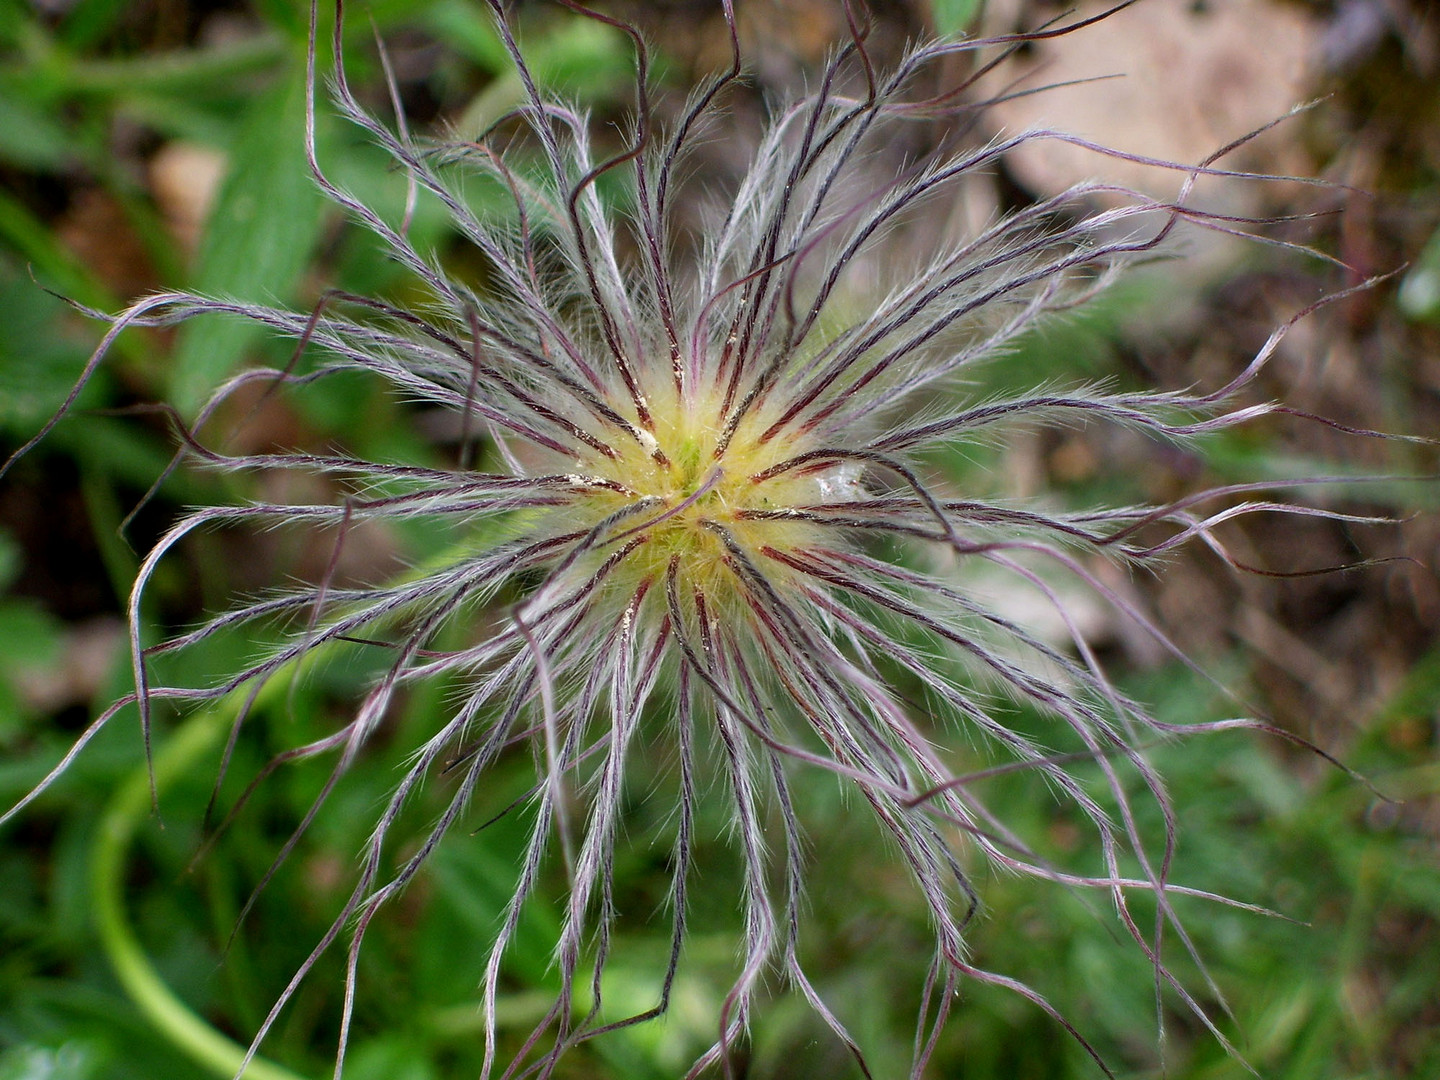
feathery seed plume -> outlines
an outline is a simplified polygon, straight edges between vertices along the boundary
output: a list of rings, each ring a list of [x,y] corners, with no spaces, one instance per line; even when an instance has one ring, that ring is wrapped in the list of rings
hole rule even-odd
[[[870,1075],[863,1049],[806,974],[800,951],[808,830],[792,790],[800,774],[828,774],[894,841],[874,858],[900,860],[923,901],[935,939],[911,1074],[920,1076],[963,980],[1008,986],[1090,1044],[1038,991],[970,962],[965,936],[983,907],[976,861],[1107,897],[1164,988],[1225,1039],[1163,957],[1172,940],[1194,952],[1170,900],[1192,891],[1170,881],[1175,813],[1142,745],[1179,730],[1113,686],[1076,623],[1068,596],[1079,585],[1169,650],[1164,634],[1092,569],[1095,555],[1138,568],[1212,535],[1220,522],[1259,512],[1342,515],[1281,502],[1261,485],[1228,487],[1167,505],[1072,512],[953,493],[926,463],[934,454],[1036,425],[1113,424],[1179,442],[1285,410],[1240,400],[1285,335],[1284,325],[1227,385],[1185,393],[1045,386],[1028,393],[970,398],[961,387],[1041,319],[1084,302],[1186,225],[1236,233],[1253,225],[1186,205],[1196,178],[1226,171],[1224,154],[1181,166],[1123,155],[1174,175],[1173,201],[1093,180],[1002,215],[965,237],[927,226],[961,185],[1025,143],[1081,140],[1043,129],[967,141],[978,77],[1024,41],[1077,31],[1077,22],[1004,39],[923,42],[886,72],[872,60],[863,19],[845,5],[850,34],[803,96],[777,104],[744,174],[692,245],[676,243],[676,205],[692,182],[685,165],[744,71],[731,0],[721,0],[733,60],[664,127],[653,116],[647,46],[634,28],[570,0],[562,5],[628,34],[636,58],[635,117],[621,152],[598,153],[586,115],[538,88],[498,0],[490,3],[524,93],[522,103],[477,140],[429,145],[364,109],[335,63],[333,105],[383,149],[481,257],[485,284],[463,281],[409,241],[406,220],[388,220],[327,177],[309,124],[309,161],[318,185],[424,286],[423,305],[332,292],[310,313],[169,291],[115,316],[87,375],[126,326],[167,326],[214,313],[241,316],[295,341],[316,365],[245,371],[221,385],[182,438],[182,455],[231,472],[323,475],[347,494],[320,504],[249,503],[193,510],[144,559],[131,600],[135,694],[100,717],[54,774],[124,705],[138,703],[147,740],[156,703],[242,702],[331,649],[384,651],[386,666],[345,723],[272,763],[325,756],[334,767],[298,837],[410,687],[438,679],[462,690],[412,753],[375,823],[345,908],[255,1035],[253,1055],[316,958],[348,936],[349,973],[336,1076],[343,1066],[364,931],[457,825],[504,811],[486,798],[487,771],[514,746],[534,748],[528,851],[512,898],[477,968],[488,1039],[484,1076],[546,1076],[582,1040],[664,1014],[685,956],[701,793],[713,785],[730,801],[731,843],[744,865],[740,959],[710,1046],[686,1075],[731,1068],[762,989],[774,980],[801,994]],[[388,586],[358,587],[322,580],[224,612],[155,646],[141,647],[139,609],[158,564],[194,530],[302,521],[340,534],[366,520],[427,522],[467,540]],[[206,442],[203,424],[243,387],[300,385],[358,369],[459,418],[459,464],[430,468],[320,453],[230,454]],[[668,953],[654,1006],[628,1017],[605,1000],[622,811],[639,754],[664,756],[673,812]],[[503,960],[547,869],[562,859],[569,879],[553,954],[562,989],[528,1040],[502,1055],[496,1029]],[[1090,822],[1099,869],[1085,877],[1048,865],[984,795],[986,777],[1032,769]],[[202,690],[153,684],[152,660],[242,626],[291,627],[287,643]],[[1053,607],[1067,640],[1053,642],[968,590],[956,569],[981,565]],[[393,870],[394,824],[426,779],[444,773],[454,797]],[[955,124],[936,152],[882,172],[895,131],[923,121]],[[921,89],[938,64],[970,57],[973,77],[941,93]],[[509,214],[477,216],[465,185],[503,192]],[[1043,740],[1012,726],[1009,701],[1046,717]],[[1147,837],[1135,804],[1145,800],[1165,824]],[[1141,893],[1158,912],[1148,929],[1130,907]],[[908,264],[892,256],[898,233],[912,248]]]

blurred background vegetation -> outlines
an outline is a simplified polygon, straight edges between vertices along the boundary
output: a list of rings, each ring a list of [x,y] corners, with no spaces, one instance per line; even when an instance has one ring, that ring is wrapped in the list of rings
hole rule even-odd
[[[1396,803],[1281,741],[1237,733],[1154,748],[1182,817],[1176,881],[1276,909],[1293,921],[1187,901],[1182,909],[1233,1018],[1174,950],[1177,967],[1262,1076],[1279,1080],[1394,1080],[1440,1076],[1440,595],[1434,485],[1378,483],[1319,499],[1403,520],[1383,528],[1267,518],[1226,533],[1242,560],[1269,571],[1370,563],[1353,570],[1292,579],[1234,573],[1201,551],[1175,559],[1164,576],[1122,584],[1225,683],[1369,778]],[[0,455],[32,436],[78,377],[101,331],[66,300],[112,312],[151,289],[183,288],[310,307],[327,287],[413,300],[417,287],[318,196],[305,171],[301,145],[307,13],[292,0],[0,0]],[[143,755],[133,714],[123,714],[81,757],[65,780],[0,835],[0,1080],[183,1080],[218,1075],[138,1007],[100,946],[116,889],[145,954],[171,989],[217,1031],[245,1043],[349,893],[351,864],[397,765],[448,698],[440,685],[412,696],[240,924],[237,916],[329,772],[326,762],[280,769],[198,860],[219,748],[166,741],[180,721],[163,716],[157,743],[167,775],[157,820],[136,781]],[[243,363],[285,364],[289,347],[219,319],[124,336],[69,418],[0,482],[0,803],[9,806],[46,772],[100,708],[128,690],[121,615],[138,557],[183,507],[234,500],[248,481],[182,468],[119,530],[167,464],[176,443],[163,418],[122,410],[163,399],[190,415],[208,386]],[[1263,212],[1338,211],[1286,236],[1392,278],[1304,323],[1257,392],[1352,425],[1435,435],[1440,406],[1440,23],[1405,0],[1251,1],[1239,17],[1302,26],[1307,93],[1331,96],[1288,129],[1275,153],[1336,183],[1322,192],[1270,191]],[[534,767],[523,752],[496,772],[473,824],[441,848],[428,875],[371,930],[363,957],[350,1080],[443,1080],[477,1075],[482,1054],[475,985],[526,835],[520,814],[478,827],[528,787]],[[1146,275],[1075,320],[1035,334],[995,375],[1016,382],[1105,377],[1148,386],[1219,385],[1287,315],[1353,280],[1320,263],[1247,247],[1204,276]],[[1024,979],[1052,999],[1122,1076],[1219,1080],[1248,1072],[1167,995],[1162,1059],[1151,971],[1097,898],[992,877],[981,881],[987,913],[971,938],[977,964]],[[829,783],[802,790],[812,840],[808,957],[819,988],[868,1049],[877,1078],[905,1075],[930,935],[906,879]],[[944,466],[955,483],[1086,504],[1165,499],[1215,482],[1294,475],[1435,473],[1432,451],[1345,437],[1314,425],[1280,421],[1166,452],[1100,431],[1041,433]],[[518,92],[482,6],[469,0],[372,0],[347,20],[350,74],[379,113],[390,107],[373,35],[384,39],[413,130],[473,132]],[[675,1078],[708,1042],[733,968],[737,877],[719,797],[704,801],[706,848],[685,967],[669,1019],[589,1043],[561,1068],[564,1077]],[[339,445],[376,460],[449,461],[433,418],[363,381],[334,381],[220,420],[248,450]],[[976,1080],[1046,1080],[1099,1075],[1075,1042],[1018,995],[966,986],[928,1075]],[[242,593],[315,572],[316,546],[277,534],[194,535],[163,567],[144,618],[150,642]],[[751,82],[701,153],[732,168],[768,95],[795,87],[845,29],[832,0],[741,0]],[[665,950],[665,803],[640,782],[629,810],[620,886],[620,996],[653,997]],[[537,73],[611,123],[627,116],[632,60],[621,38],[537,2],[517,12]],[[331,729],[368,672],[339,664],[261,707],[241,738],[217,804],[224,810],[273,753]],[[1089,628],[1123,684],[1177,724],[1229,715],[1236,705],[1099,613]],[[723,29],[711,0],[607,5],[642,24],[656,46],[669,107],[725,58]],[[801,1080],[859,1075],[801,1001],[778,995],[758,1020],[743,1075]],[[330,1075],[344,956],[324,956],[263,1050],[297,1077]],[[1046,3],[876,0],[877,55],[925,32],[1031,27],[1061,10]],[[551,1000],[550,915],[537,904],[507,964],[501,1038],[521,1039]],[[404,204],[404,177],[321,107],[319,153],[335,179],[390,212]],[[1027,777],[994,789],[1020,833],[1049,838],[1051,858],[1086,866],[1080,830]],[[448,538],[374,530],[347,541],[345,578],[379,581]],[[178,661],[168,675],[200,686],[264,643],[226,638]],[[411,235],[463,274],[471,257],[422,202]],[[1197,38],[1228,0],[1142,0]],[[989,206],[1036,198],[1047,179],[1021,166],[994,176]],[[1265,33],[1254,33],[1238,71],[1267,64]],[[449,799],[443,778],[412,820]],[[111,829],[135,829],[128,853]]]

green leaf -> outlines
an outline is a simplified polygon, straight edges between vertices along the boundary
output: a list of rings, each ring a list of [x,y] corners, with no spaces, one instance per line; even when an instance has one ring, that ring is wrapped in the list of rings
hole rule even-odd
[[[229,44],[153,52],[113,59],[75,59],[57,50],[45,57],[45,65],[30,73],[31,77],[50,80],[43,92],[112,95],[127,98],[138,93],[211,94],[235,78],[271,68],[297,51],[287,40],[274,34],[260,33]]]
[[[87,340],[84,327],[61,302],[0,255],[0,311],[4,311],[5,329],[0,335],[0,430],[28,438],[63,400],[81,372],[94,342]],[[104,373],[82,393],[81,408],[103,402]]]
[[[126,6],[126,0],[78,0],[65,16],[59,30],[59,35],[70,48],[80,49],[95,44],[114,30]]]
[[[622,35],[611,27],[581,18],[573,18],[558,23],[542,36],[524,39],[519,43],[537,84],[589,103],[610,98],[634,79],[634,54]],[[473,62],[497,76],[467,106],[455,129],[460,133],[478,133],[524,99],[524,87],[502,46],[498,54],[493,48],[501,43],[481,19],[465,15],[453,4],[432,12],[431,22],[441,33],[456,36]]]
[[[254,103],[232,149],[232,165],[208,225],[194,286],[202,294],[268,304],[289,301],[320,237],[323,201],[309,174],[304,155],[304,114],[305,92],[303,73],[298,70]],[[262,333],[261,328],[238,318],[204,318],[185,324],[178,337],[170,388],[171,398],[184,413],[194,412],[214,387],[234,369]]]
[[[494,21],[476,6],[459,0],[446,0],[431,9],[426,16],[426,21],[431,30],[483,70],[494,76],[510,70],[510,61],[504,45],[496,31]]]
[[[428,1059],[430,1054],[424,1042],[402,1036],[388,1035],[361,1045],[346,1063],[346,1075],[359,1080],[435,1080],[437,1073]]]
[[[43,669],[50,666],[59,658],[61,651],[61,630],[59,622],[37,602],[26,599],[10,599],[0,604],[0,654],[7,668]]]
[[[103,285],[60,244],[52,231],[21,202],[0,189],[0,240],[30,264],[31,273],[47,288],[52,288],[70,299],[99,308],[114,308],[115,302]],[[0,261],[0,287],[8,288],[12,275],[8,258]],[[27,287],[34,289],[33,282],[26,282]]]
[[[5,92],[0,92],[0,158],[25,168],[42,171],[57,171],[74,158],[73,140],[56,117],[21,99],[11,86],[5,86]]]
[[[967,33],[975,24],[981,11],[983,0],[932,0],[932,10],[935,27],[938,33],[944,36],[958,36]]]

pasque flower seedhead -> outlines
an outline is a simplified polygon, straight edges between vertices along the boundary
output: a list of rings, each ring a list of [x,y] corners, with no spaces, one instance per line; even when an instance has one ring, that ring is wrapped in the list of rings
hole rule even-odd
[[[182,454],[226,470],[324,474],[347,493],[333,504],[243,504],[195,510],[145,558],[131,604],[136,695],[147,734],[153,702],[242,698],[328,648],[384,649],[389,661],[346,724],[282,759],[334,756],[334,770],[303,830],[409,685],[442,678],[464,690],[413,754],[376,820],[349,902],[256,1036],[252,1054],[316,957],[350,930],[350,979],[337,1073],[342,1066],[364,930],[471,808],[483,813],[486,770],[517,743],[535,747],[532,832],[517,887],[480,967],[491,1074],[544,1076],[581,1040],[664,1013],[684,954],[701,788],[728,791],[732,842],[744,866],[740,960],[710,1047],[690,1071],[727,1070],[765,983],[776,978],[803,995],[867,1071],[863,1050],[809,979],[800,961],[806,829],[791,791],[798,771],[828,773],[886,831],[922,898],[935,938],[912,1072],[920,1075],[963,978],[1011,987],[1085,1040],[1038,992],[969,961],[964,937],[983,901],[972,883],[975,861],[1108,895],[1162,985],[1214,1030],[1204,1009],[1162,961],[1162,940],[1191,945],[1171,905],[1172,807],[1140,745],[1176,729],[1115,689],[1076,624],[1066,596],[1078,584],[1170,650],[1163,633],[1093,571],[1095,557],[1141,566],[1192,540],[1223,551],[1213,527],[1247,512],[1318,512],[1238,485],[1165,506],[1069,512],[951,492],[926,455],[1035,425],[1117,424],[1172,443],[1281,410],[1238,398],[1276,351],[1284,326],[1227,386],[1184,394],[1053,387],[975,399],[959,387],[1045,315],[1080,304],[1185,224],[1230,233],[1248,226],[1187,205],[1196,177],[1228,173],[1219,162],[1148,163],[1176,178],[1170,202],[1095,180],[1025,206],[962,236],[938,225],[958,187],[1025,142],[1080,139],[1040,129],[965,142],[980,108],[973,78],[940,94],[921,90],[924,75],[960,55],[981,73],[1028,38],[1066,34],[1082,23],[999,40],[926,42],[885,73],[873,62],[862,20],[845,6],[851,32],[806,95],[781,103],[711,224],[678,244],[675,207],[689,157],[743,72],[733,10],[720,0],[734,59],[662,129],[652,115],[646,47],[637,31],[569,0],[563,5],[628,33],[637,61],[635,118],[626,146],[608,159],[595,151],[585,115],[537,88],[499,0],[490,3],[524,91],[522,103],[480,139],[428,146],[363,109],[335,64],[333,103],[383,148],[484,263],[485,288],[463,282],[409,242],[406,221],[390,221],[330,180],[308,141],[318,185],[424,286],[423,307],[333,292],[311,313],[178,293],[150,296],[116,318],[90,370],[120,330],[226,312],[258,322],[320,357],[316,368],[247,371],[225,382],[182,437]],[[459,526],[474,539],[386,587],[349,587],[324,579],[235,609],[150,649],[140,646],[138,606],[159,561],[190,531],[215,526],[303,521],[344,531],[364,520],[405,518]],[[221,404],[250,383],[300,384],[359,369],[460,418],[459,465],[422,467],[319,454],[230,454],[207,445],[200,429]],[[655,1005],[637,1016],[615,1014],[603,995],[615,921],[614,862],[628,772],[643,742],[674,760],[671,949]],[[554,954],[563,990],[511,1062],[498,1059],[495,1023],[502,960],[546,867],[563,856],[569,877]],[[983,776],[1032,769],[1091,823],[1099,870],[1081,877],[1046,863],[983,796]],[[151,659],[242,625],[292,625],[288,643],[204,690],[151,685]],[[1068,640],[1051,641],[966,589],[955,566],[983,565],[1054,607]],[[454,798],[391,873],[392,825],[428,775],[451,776]],[[952,125],[935,152],[897,164],[882,149],[917,121]],[[466,184],[503,191],[511,212],[496,220],[472,211]],[[1049,718],[1043,742],[1008,723],[1007,699]],[[1131,804],[1144,795],[1166,823],[1159,838],[1146,838]],[[1159,908],[1148,930],[1129,913],[1139,892]],[[602,199],[601,178],[623,179],[628,197]]]

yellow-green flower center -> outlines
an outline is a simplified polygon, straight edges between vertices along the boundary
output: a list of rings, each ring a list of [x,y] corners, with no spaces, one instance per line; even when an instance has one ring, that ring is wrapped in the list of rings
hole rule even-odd
[[[629,509],[596,552],[603,558],[623,544],[632,544],[619,579],[626,588],[642,579],[661,580],[676,560],[683,583],[723,603],[733,591],[736,547],[761,560],[765,549],[791,550],[819,539],[821,527],[805,519],[804,508],[833,500],[848,487],[832,460],[785,467],[814,446],[804,436],[783,431],[768,439],[763,437],[775,419],[762,408],[744,416],[726,439],[719,394],[686,402],[673,392],[649,402],[653,427],[640,439],[629,439],[613,447],[615,456],[589,452],[579,464],[584,472],[625,490],[601,490],[589,501],[586,525],[591,527]]]

